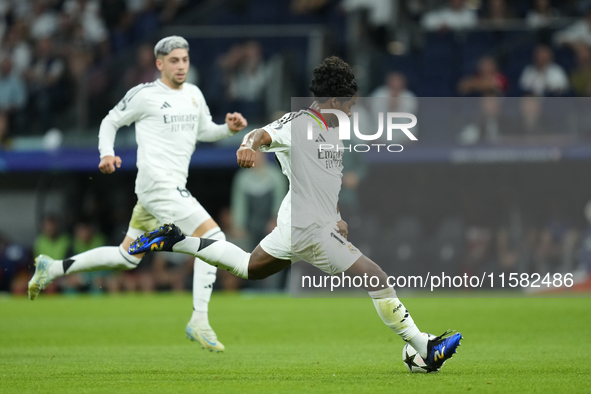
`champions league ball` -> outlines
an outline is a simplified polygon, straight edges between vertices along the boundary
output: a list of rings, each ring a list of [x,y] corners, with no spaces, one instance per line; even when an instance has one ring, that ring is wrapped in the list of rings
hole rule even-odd
[[[406,343],[403,348],[402,353],[402,359],[405,366],[411,373],[437,373],[440,369],[434,370],[429,369],[420,355],[409,343]],[[436,336],[432,334],[426,333],[422,333],[422,335],[426,336],[430,339],[436,338]]]

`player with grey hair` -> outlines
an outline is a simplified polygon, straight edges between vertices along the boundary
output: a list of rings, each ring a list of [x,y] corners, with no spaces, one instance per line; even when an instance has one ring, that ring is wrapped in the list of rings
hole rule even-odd
[[[183,37],[177,36],[170,36],[160,40],[156,45],[154,49],[154,53],[156,58],[167,55],[175,49],[184,49],[189,51],[189,45],[187,41]]]
[[[225,240],[225,235],[208,213],[186,188],[190,160],[198,141],[210,142],[223,139],[243,129],[248,123],[240,113],[227,113],[225,119],[225,124],[217,125],[213,121],[202,93],[197,86],[185,82],[189,68],[189,44],[183,37],[171,36],[159,41],[155,46],[156,64],[161,73],[161,78],[153,82],[138,85],[130,90],[102,121],[99,132],[100,172],[110,174],[122,165],[121,157],[115,155],[114,146],[116,133],[119,128],[135,122],[136,138],[138,144],[137,163],[138,172],[135,187],[138,202],[134,208],[127,233],[121,245],[117,247],[100,247],[63,260],[55,260],[43,255],[37,256],[35,273],[29,283],[29,298],[33,300],[51,281],[60,276],[75,273],[110,269],[129,270],[137,267],[143,255],[130,255],[127,251],[132,241],[142,233],[155,230],[164,223],[175,222],[184,233],[196,237]],[[219,341],[208,320],[208,306],[217,269],[196,258],[194,265],[193,298],[193,314],[186,328],[186,336],[211,351],[224,351],[224,346]]]

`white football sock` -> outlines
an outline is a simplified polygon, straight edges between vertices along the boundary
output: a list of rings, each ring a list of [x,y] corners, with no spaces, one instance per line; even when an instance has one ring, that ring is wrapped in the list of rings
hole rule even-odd
[[[211,298],[212,290],[216,277],[217,268],[205,262],[198,258],[195,258],[194,266],[193,289],[193,314],[191,318],[191,324],[209,325],[207,315],[209,302]],[[218,226],[204,234],[202,238],[207,238],[225,241],[226,237]]]
[[[56,270],[60,267],[61,273],[57,276],[65,274],[71,274],[73,273],[106,270],[127,270],[136,268],[142,259],[135,256],[129,255],[122,246],[112,247],[101,247],[93,249],[63,260],[62,264],[53,264],[51,265],[57,265]]]
[[[248,266],[250,257],[250,253],[244,251],[232,243],[222,240],[216,240],[193,237],[186,237],[185,239],[177,243],[172,247],[173,251],[192,255],[201,259],[209,264],[220,268],[225,269],[242,278],[248,279]]]
[[[60,276],[64,275],[63,262],[63,260],[54,260],[54,262],[48,266],[48,273],[51,280],[52,280]]]
[[[373,301],[375,308],[385,324],[389,327],[405,341],[410,343],[412,347],[416,349],[424,359],[427,355],[427,350],[428,338],[422,335],[409,313],[397,297],[393,288],[387,288],[382,290],[368,292]]]
[[[211,327],[208,320],[208,313],[206,312],[193,311],[193,313],[190,321],[190,325],[196,327],[203,329],[211,328]]]

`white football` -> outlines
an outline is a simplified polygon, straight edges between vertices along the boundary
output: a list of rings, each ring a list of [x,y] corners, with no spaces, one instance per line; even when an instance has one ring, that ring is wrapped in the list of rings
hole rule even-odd
[[[406,343],[403,348],[402,355],[402,359],[405,366],[411,373],[436,373],[440,370],[429,370],[426,365],[423,359],[413,347],[408,343]],[[426,336],[430,339],[436,338],[436,336],[432,334],[428,333],[422,333],[422,335]]]

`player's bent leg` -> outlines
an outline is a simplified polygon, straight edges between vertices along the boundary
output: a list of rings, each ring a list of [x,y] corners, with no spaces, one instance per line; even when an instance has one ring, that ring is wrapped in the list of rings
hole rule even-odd
[[[387,281],[388,277],[386,273],[382,270],[380,266],[364,255],[362,255],[347,269],[346,273],[351,276],[359,276],[363,277],[365,274],[369,277],[378,277],[378,282],[377,286],[373,287],[370,284],[375,282],[369,280],[367,281],[368,287],[366,287],[366,290],[371,291],[376,291],[388,287],[388,283]]]
[[[259,244],[251,254],[248,267],[248,278],[252,280],[261,280],[281,271],[291,265],[291,261],[279,259],[270,255]]]
[[[173,224],[167,224],[156,230],[138,237],[131,245],[129,249],[130,254],[146,253],[154,250],[159,251],[170,251],[188,254],[198,257],[209,264],[225,269],[244,279],[261,279],[280,271],[290,265],[290,260],[283,260],[272,256],[264,251],[259,245],[253,253],[254,257],[228,241],[203,238],[185,237],[177,226]],[[251,265],[254,278],[250,278]]]
[[[54,260],[47,256],[43,255],[38,256],[35,260],[36,269],[34,274],[28,285],[28,295],[31,300],[36,299],[40,292],[50,284],[57,277],[73,273],[97,271],[108,270],[128,270],[137,267],[141,260],[141,256],[132,256],[127,253],[127,246],[133,240],[128,235],[120,246],[106,247],[101,247],[90,250],[63,260]]]
[[[152,193],[137,195],[144,203],[138,202],[134,208],[130,226],[143,229],[147,231],[158,230],[161,224],[174,220],[181,233],[192,236],[225,240],[225,236],[219,227],[197,200],[188,193],[177,188],[177,191],[169,191],[158,195]],[[185,328],[186,337],[201,343],[202,347],[212,351],[221,351],[225,348],[217,339],[216,335],[209,323],[208,316],[208,306],[211,296],[213,283],[215,282],[217,269],[198,258],[194,259],[193,288],[193,305],[192,316]],[[160,250],[169,250],[163,245],[155,245]],[[144,233],[135,234],[134,239]],[[175,241],[181,238],[174,238]]]
[[[202,348],[218,352],[225,350],[225,346],[219,341],[215,332],[209,324],[208,313],[208,306],[211,296],[214,283],[216,279],[216,274],[217,268],[196,257],[194,263],[193,286],[193,311],[192,316],[185,329],[186,335],[190,340],[195,341],[201,344]],[[225,235],[214,220],[210,218],[207,220],[194,231],[193,237],[207,238],[222,241],[226,240]]]
[[[404,340],[417,350],[431,371],[438,371],[446,360],[452,357],[460,343],[461,334],[457,333],[445,338],[449,331],[432,340],[422,334],[407,310],[397,297],[395,290],[388,285],[386,274],[377,264],[365,256],[361,256],[346,272],[351,276],[376,276],[379,280],[378,287],[368,287],[367,290],[382,321]]]
[[[217,230],[221,231],[218,224],[211,218],[209,218],[202,223],[198,227],[192,234],[193,237],[202,237],[209,238],[205,235],[207,234],[212,234],[211,230]],[[179,227],[183,228],[179,224],[178,228]]]
[[[346,271],[349,276],[360,276],[377,277],[380,283],[375,287],[370,287],[369,283],[374,283],[370,280],[367,281],[368,285],[367,289],[376,309],[383,322],[405,341],[410,343],[419,353],[423,357],[427,357],[427,339],[421,333],[407,310],[397,297],[395,290],[387,284],[387,276],[383,270],[374,262],[366,256],[363,255]]]
[[[191,320],[194,322],[207,320],[208,305],[211,298],[213,285],[216,279],[217,268],[196,257],[194,262],[193,283],[193,316]],[[214,220],[210,218],[204,222],[192,233],[192,237],[216,239],[226,241],[225,235]]]
[[[151,251],[170,251],[193,255],[212,265],[229,271],[242,278],[248,279],[248,267],[250,254],[244,251],[235,245],[226,241],[205,238],[185,237],[177,226],[173,224],[167,224],[152,232],[147,233],[137,238],[130,246],[129,253],[133,255],[141,253],[147,253]]]

